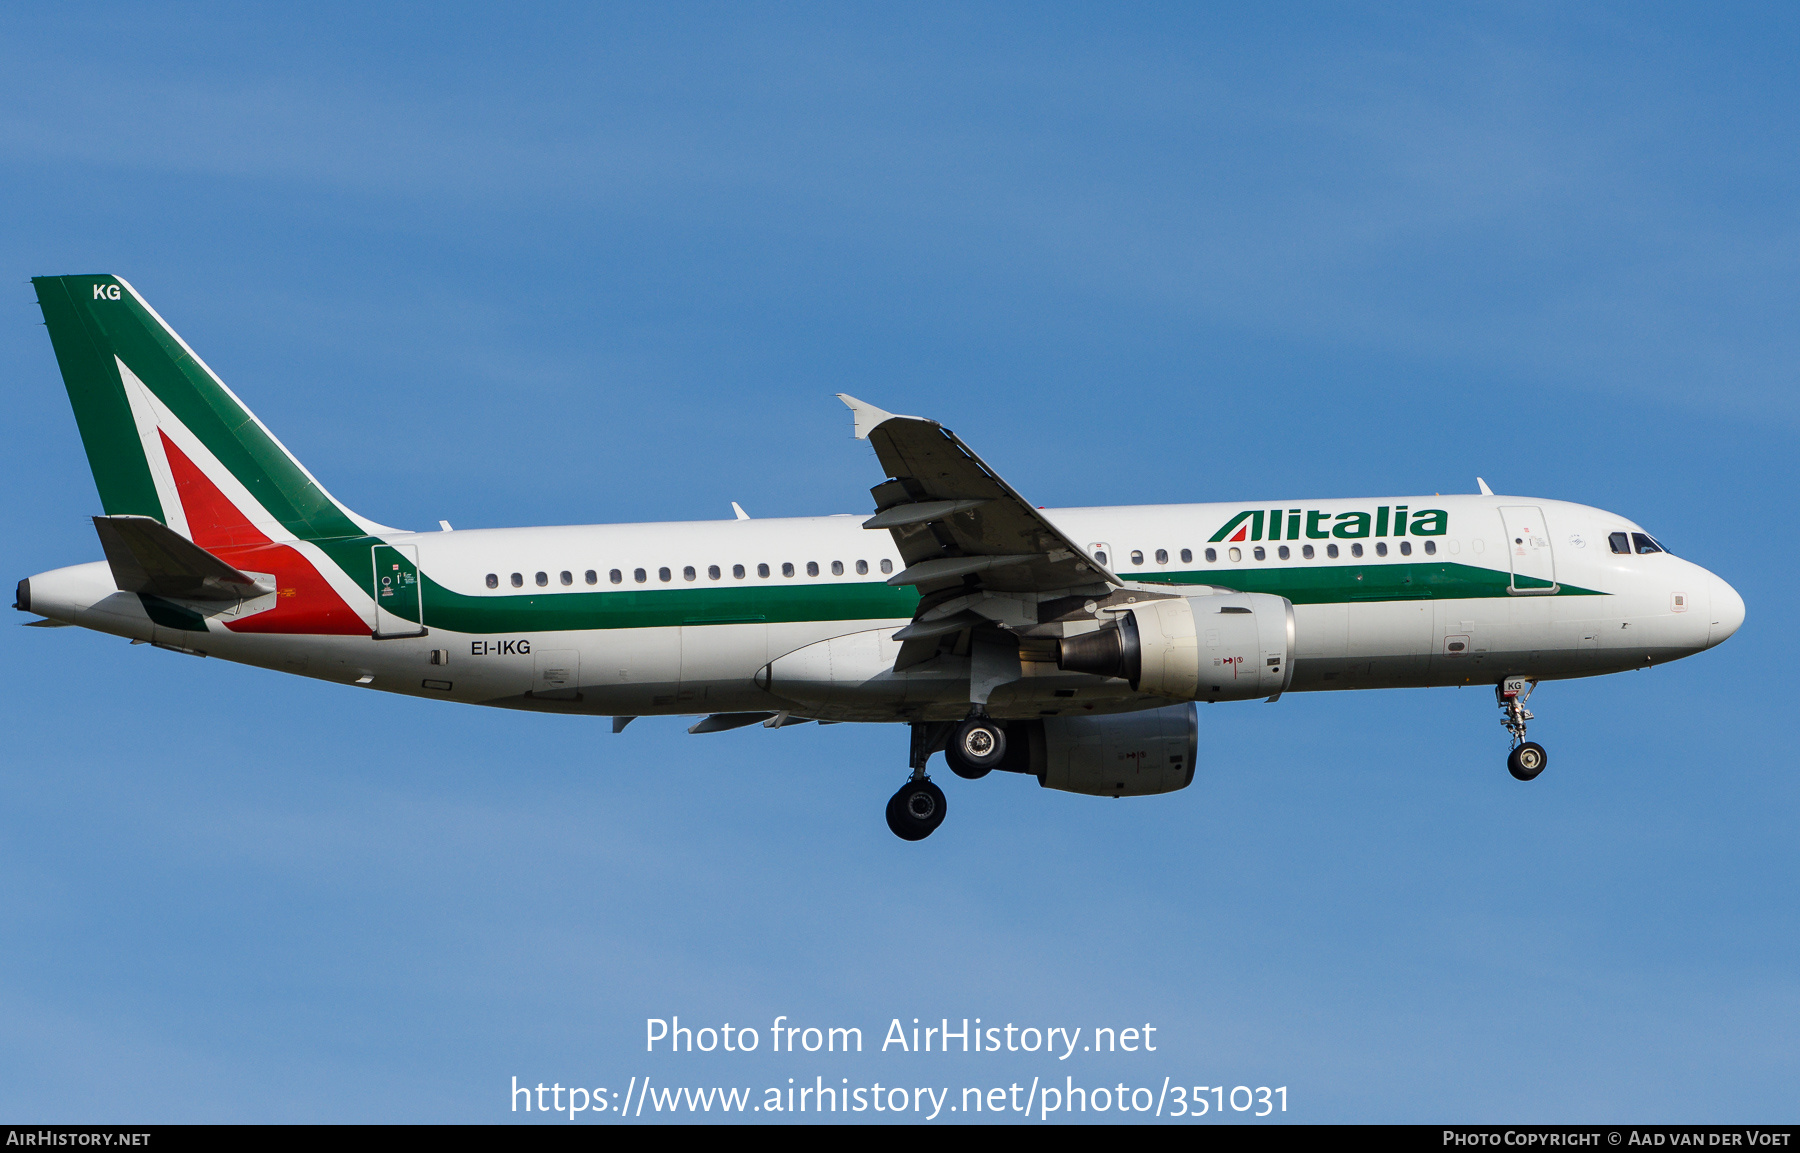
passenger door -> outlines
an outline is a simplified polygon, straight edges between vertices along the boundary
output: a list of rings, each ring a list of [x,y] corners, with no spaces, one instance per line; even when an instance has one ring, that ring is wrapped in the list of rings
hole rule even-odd
[[[1541,511],[1537,506],[1504,506],[1499,509],[1503,522],[1511,572],[1509,592],[1515,595],[1545,595],[1557,592],[1554,559],[1550,536]]]
[[[375,623],[373,635],[376,639],[423,636],[427,633],[422,616],[422,583],[419,573],[416,545],[373,545],[373,575],[372,594],[375,604]]]

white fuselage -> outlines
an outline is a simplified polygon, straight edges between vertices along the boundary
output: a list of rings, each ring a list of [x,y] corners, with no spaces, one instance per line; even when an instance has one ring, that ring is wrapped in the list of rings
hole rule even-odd
[[[546,711],[628,715],[786,711],[819,719],[881,721],[960,718],[968,710],[969,662],[953,653],[902,674],[893,674],[894,632],[911,619],[910,590],[889,589],[882,573],[904,568],[887,531],[864,531],[859,516],[452,531],[381,536],[390,545],[415,549],[418,569],[429,578],[422,635],[406,637],[245,632],[232,628],[260,611],[254,603],[202,606],[204,632],[156,624],[137,595],[119,592],[105,562],[80,565],[30,577],[30,609],[52,619],[190,652],[392,692]],[[1202,504],[1046,510],[1055,525],[1126,580],[1165,592],[1184,584],[1276,593],[1295,602],[1292,691],[1495,683],[1506,675],[1555,680],[1638,668],[1699,652],[1729,637],[1743,620],[1743,601],[1721,578],[1670,553],[1613,552],[1608,535],[1644,531],[1623,517],[1579,504],[1526,498],[1457,496],[1413,499],[1449,511],[1449,531],[1439,536],[1350,539],[1308,531],[1234,543],[1209,539],[1241,505]],[[988,698],[995,717],[1125,711],[1168,704],[1115,679],[1065,672],[1023,651],[1019,677]],[[1542,539],[1528,558],[1515,546],[1501,508],[1537,510]],[[1552,575],[1542,588],[1512,589],[1508,576],[1526,563]],[[372,590],[355,600],[377,631]],[[1330,504],[1403,506],[1407,497]],[[1319,506],[1317,502],[1265,502],[1269,510]]]

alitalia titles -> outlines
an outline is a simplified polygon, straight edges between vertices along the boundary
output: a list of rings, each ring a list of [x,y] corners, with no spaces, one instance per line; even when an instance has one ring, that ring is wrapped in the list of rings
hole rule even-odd
[[[1328,511],[1293,509],[1246,510],[1238,513],[1209,538],[1209,543],[1317,539],[1358,539],[1414,536],[1421,537],[1444,536],[1447,532],[1447,511],[1440,509],[1411,510],[1405,505],[1376,507],[1375,512],[1361,511],[1334,513]]]

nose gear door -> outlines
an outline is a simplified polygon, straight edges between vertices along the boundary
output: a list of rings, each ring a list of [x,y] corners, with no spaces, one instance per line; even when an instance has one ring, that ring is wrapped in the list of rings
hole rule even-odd
[[[1503,506],[1499,510],[1503,520],[1511,571],[1510,593],[1516,595],[1546,595],[1558,592],[1551,539],[1541,511],[1537,506]]]

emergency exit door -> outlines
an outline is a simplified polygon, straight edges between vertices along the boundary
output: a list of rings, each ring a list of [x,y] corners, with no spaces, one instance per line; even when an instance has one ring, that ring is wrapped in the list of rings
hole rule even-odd
[[[422,583],[419,572],[416,545],[375,545],[373,549],[373,596],[375,604],[375,625],[373,634],[376,639],[424,636],[427,631],[423,624],[422,603]]]
[[[1516,595],[1546,595],[1558,592],[1551,539],[1540,508],[1534,506],[1502,506],[1500,510],[1506,535],[1505,542],[1510,562],[1512,576],[1508,592]]]

